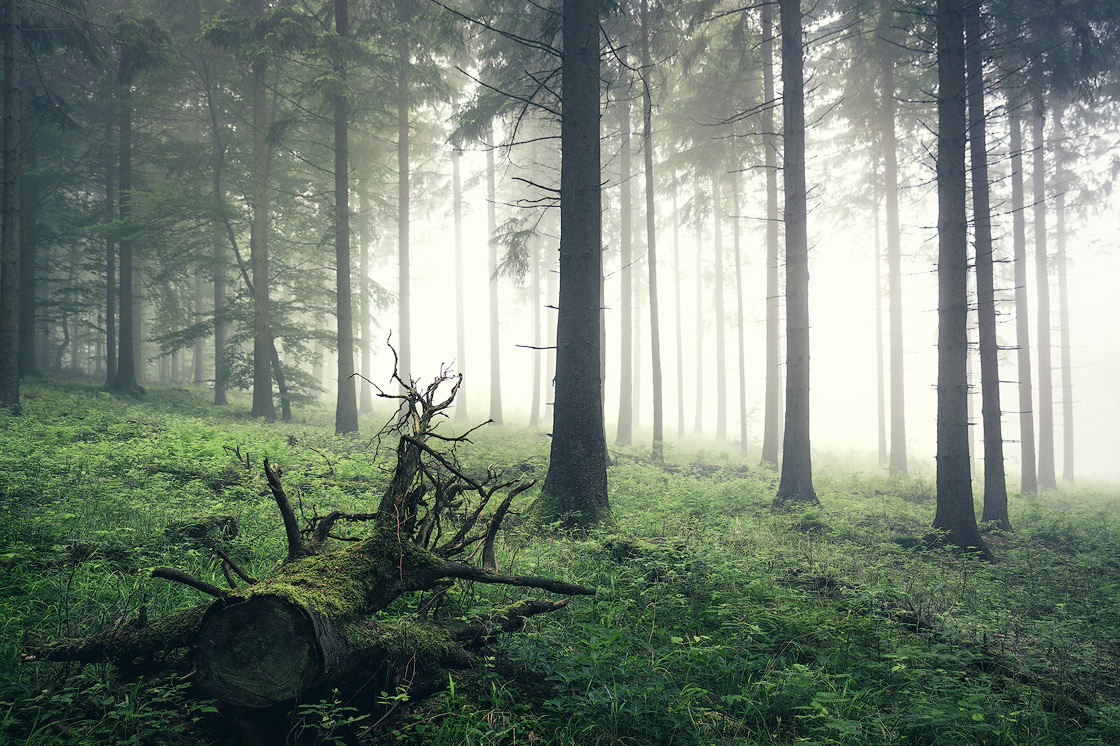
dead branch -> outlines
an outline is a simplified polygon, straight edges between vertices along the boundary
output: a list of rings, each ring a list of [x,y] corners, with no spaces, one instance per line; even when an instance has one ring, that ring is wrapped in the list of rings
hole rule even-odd
[[[159,567],[152,570],[151,576],[161,578],[180,583],[217,598],[224,598],[229,595],[229,592],[205,582],[184,571],[163,567]]]
[[[264,469],[268,483],[283,520],[287,539],[288,551],[286,562],[290,562],[308,555],[310,553],[303,543],[293,509],[280,480],[281,470],[279,466],[274,466],[265,457],[264,462]]]

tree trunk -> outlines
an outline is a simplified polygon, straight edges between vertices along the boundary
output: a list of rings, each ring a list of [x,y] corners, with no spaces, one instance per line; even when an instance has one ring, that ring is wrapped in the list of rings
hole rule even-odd
[[[223,248],[224,240],[221,224],[214,223],[213,250],[213,296],[214,318],[214,405],[222,406],[227,404],[226,388],[227,374],[226,343],[226,324],[224,318],[226,310],[226,256]]]
[[[133,258],[133,240],[126,229],[125,236],[119,242],[119,297],[120,319],[117,373],[113,383],[113,390],[130,395],[138,394],[140,390],[137,378],[137,359],[135,347],[135,302],[133,288],[134,273]],[[127,224],[131,212],[132,170],[131,158],[132,116],[131,92],[132,76],[123,60],[120,81],[119,145],[118,172],[119,196],[118,201],[120,220]]]
[[[21,3],[17,0],[8,0],[6,9],[5,70],[3,128],[3,175],[2,236],[0,240],[0,340],[0,404],[14,413],[20,413],[19,352],[20,305],[20,268],[21,172],[21,79],[22,45]]]
[[[1074,481],[1074,448],[1072,376],[1069,307],[1067,273],[1065,215],[1066,211],[1065,132],[1063,124],[1064,104],[1054,108],[1054,139],[1056,221],[1055,232],[1056,243],[1055,262],[1057,266],[1059,303],[1059,314],[1062,378],[1063,458],[1062,467],[1062,479],[1072,485]]]
[[[972,169],[972,185],[978,325],[981,375],[984,467],[983,522],[992,522],[1001,530],[1010,531],[1004,463],[998,361],[994,265],[987,154],[983,64],[984,53],[983,28],[979,5],[971,4],[966,7],[966,20],[969,126]]]
[[[1012,188],[1012,207],[1013,229],[1016,336],[1018,371],[1018,393],[1021,453],[1021,491],[1024,495],[1037,492],[1037,474],[1035,454],[1029,332],[1029,314],[1026,284],[1026,268],[1024,196],[1020,102],[1013,98],[1008,105],[1009,117]]]
[[[902,310],[902,290],[898,168],[897,163],[896,110],[894,74],[894,61],[888,49],[882,55],[882,144],[884,164],[884,189],[886,216],[888,275],[890,358],[890,410],[891,414],[890,457],[890,472],[896,474],[906,474],[908,470],[906,439]]]
[[[655,211],[655,182],[653,158],[652,121],[652,99],[648,77],[653,70],[649,47],[651,30],[649,17],[648,0],[641,0],[640,13],[642,30],[641,51],[643,75],[643,125],[648,275],[649,279],[650,347],[652,378],[653,427],[652,456],[656,461],[662,461],[664,457],[663,389],[661,359]]]
[[[112,386],[116,375],[117,355],[117,331],[116,327],[117,311],[117,301],[116,286],[117,278],[116,245],[112,238],[106,236],[105,243],[106,292],[105,297],[105,336],[106,386]],[[110,164],[111,156],[106,152],[105,188],[105,211],[107,224],[116,218],[116,171]],[[105,145],[106,151],[112,151],[112,136],[114,131],[111,117],[107,117],[105,124]]]
[[[676,177],[674,175],[672,193],[673,221],[673,243],[674,271],[673,282],[675,297],[674,312],[676,352],[677,398],[677,439],[682,441],[685,436],[685,415],[684,398],[685,394],[684,379],[684,359],[682,321],[681,282],[682,272],[680,258],[680,221]]]
[[[496,171],[494,153],[494,132],[492,124],[488,129],[486,158],[487,172],[487,216],[488,238],[488,272],[490,352],[490,419],[497,424],[503,424],[503,417],[501,393],[500,334],[498,295],[498,258],[496,206]]]
[[[530,248],[530,291],[531,314],[533,357],[531,379],[531,405],[529,426],[536,429],[540,423],[542,354],[541,345],[541,308],[543,301],[541,294],[541,275],[539,246],[534,242]]]
[[[409,42],[403,33],[398,40],[398,84],[397,88],[398,138],[398,316],[399,335],[397,355],[401,376],[405,381],[410,381],[411,371],[410,292],[410,123],[409,118],[410,96],[410,76],[411,70]],[[397,0],[397,8],[402,24],[407,21],[404,0]]]
[[[799,0],[780,0],[783,97],[783,168],[785,199],[787,340],[787,373],[785,428],[781,476],[775,503],[779,505],[795,502],[818,504],[812,480],[809,409],[809,291],[805,146],[802,16]]]
[[[695,248],[696,262],[695,266],[696,326],[695,354],[696,366],[695,387],[696,395],[694,433],[698,435],[702,433],[703,417],[703,393],[705,389],[705,374],[703,338],[704,327],[703,322],[704,311],[703,292],[703,241],[702,194],[698,175],[694,175],[694,194]]]
[[[775,130],[774,108],[777,104],[775,93],[773,50],[774,45],[773,22],[773,6],[765,2],[762,6],[762,60],[764,91],[763,132],[764,166],[766,186],[766,368],[764,403],[764,427],[761,462],[776,469],[779,463],[780,433],[782,414],[781,387],[782,364],[781,355],[781,333],[779,277],[779,239],[777,137]]]
[[[632,443],[634,394],[633,345],[633,281],[631,267],[633,262],[632,239],[632,193],[631,182],[632,162],[630,104],[628,99],[622,97],[616,103],[620,124],[620,150],[619,197],[620,203],[620,340],[619,344],[620,360],[619,382],[620,390],[616,443],[622,447]],[[619,84],[623,96],[629,96],[624,78]],[[625,55],[619,52],[619,65],[625,70]]]
[[[744,296],[740,233],[741,210],[738,171],[734,171],[731,176],[732,183],[733,227],[733,240],[735,263],[736,295],[737,309],[736,320],[738,360],[739,406],[739,427],[740,449],[742,453],[747,453],[747,413],[746,390],[746,362],[744,332]]]
[[[372,412],[372,386],[368,382],[372,380],[372,354],[370,286],[369,274],[371,242],[370,226],[371,212],[368,195],[368,186],[360,182],[358,190],[360,216],[359,229],[360,257],[359,262],[359,315],[361,371],[362,380],[356,381],[359,388],[359,411],[367,414]]]
[[[267,135],[269,126],[266,97],[266,75],[267,63],[262,54],[251,62],[252,86],[253,150],[253,187],[251,216],[250,249],[254,305],[254,340],[252,416],[272,420],[276,417],[272,390],[270,304],[269,294],[270,282],[268,265],[269,185],[270,156]],[[253,0],[252,11],[258,17],[264,14],[264,0]]]
[[[721,441],[727,439],[727,376],[725,298],[722,235],[722,226],[724,217],[722,205],[722,167],[712,173],[712,196],[714,260],[714,296],[716,363],[716,438]]]
[[[1045,138],[1044,133],[1045,116],[1043,99],[1039,97],[1034,100],[1033,113],[1033,169],[1034,222],[1038,320],[1038,334],[1037,347],[1039,399],[1038,440],[1038,488],[1043,489],[1056,489],[1051,349],[1050,338],[1051,328],[1049,290],[1046,212]]]
[[[873,214],[875,255],[875,273],[874,286],[876,322],[875,327],[876,354],[877,409],[878,453],[878,462],[880,466],[889,466],[889,455],[887,443],[886,408],[882,307],[883,294],[882,281],[882,256],[880,215],[879,213],[880,203],[877,198]]]
[[[599,127],[600,118],[599,93],[600,68],[598,3],[593,0],[564,0],[562,13],[564,54],[562,59],[561,184],[560,293],[557,332],[556,391],[550,465],[540,500],[545,501],[538,513],[543,521],[559,520],[566,525],[577,526],[595,523],[609,516],[606,473],[606,454],[600,362],[600,292],[602,285],[601,207]]]
[[[966,368],[967,346],[967,232],[965,155],[967,126],[964,33],[964,0],[937,0],[938,144],[936,164],[938,199],[938,282],[939,286],[938,335],[936,511],[932,528],[947,532],[947,540],[958,547],[971,548],[990,556],[977,529],[973,499],[968,447],[967,386]]]
[[[465,327],[465,294],[462,217],[461,150],[456,148],[452,152],[455,268],[456,328],[457,349],[456,368],[463,377],[460,393],[456,400],[455,419],[464,419],[468,418],[466,374],[467,370],[466,363],[467,351]]]
[[[334,99],[334,160],[336,284],[336,301],[338,365],[337,395],[335,429],[336,434],[358,432],[358,419],[354,369],[353,304],[351,290],[351,265],[348,145],[348,117],[346,97],[342,93]],[[349,35],[348,0],[334,0],[336,32],[341,39]],[[338,62],[335,73],[344,79],[346,69]]]

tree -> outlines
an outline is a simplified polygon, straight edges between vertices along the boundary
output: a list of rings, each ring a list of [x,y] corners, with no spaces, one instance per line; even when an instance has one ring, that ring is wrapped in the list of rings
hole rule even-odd
[[[411,60],[411,43],[405,30],[411,17],[410,0],[396,0],[398,30],[397,51],[397,114],[398,136],[397,140],[398,182],[398,304],[399,360],[403,380],[411,381],[410,272],[410,152]]]
[[[1020,491],[1024,494],[1034,494],[1037,490],[1037,474],[1035,452],[1034,419],[1032,400],[1028,302],[1026,283],[1026,249],[1024,207],[1024,190],[1022,160],[1023,147],[1022,142],[1020,104],[1018,97],[1010,97],[1008,107],[1011,164],[1013,261],[1015,290],[1014,301],[1016,324],[1016,335],[1021,456],[1021,474]]]
[[[338,387],[335,426],[336,435],[358,431],[357,403],[354,376],[354,342],[352,316],[348,146],[347,138],[348,120],[344,64],[336,61],[335,68],[339,89],[334,96],[334,136],[335,248],[337,341],[338,347]],[[349,13],[348,0],[334,0],[336,34],[343,40],[349,35]]]
[[[618,445],[630,445],[632,441],[634,394],[633,347],[633,290],[632,267],[634,261],[632,247],[632,159],[630,105],[627,79],[618,82],[623,95],[616,103],[620,126],[619,189],[620,211],[620,276],[621,280],[619,349],[620,355],[619,381],[620,395],[616,441]],[[626,59],[624,53],[619,51],[619,65],[625,77]]]
[[[464,264],[462,221],[461,148],[455,147],[452,153],[453,179],[453,191],[455,270],[456,336],[457,349],[456,364],[458,372],[462,375],[466,373],[466,354]],[[461,396],[456,399],[455,419],[464,419],[468,417],[466,396]]]
[[[655,213],[654,209],[655,183],[653,158],[652,97],[649,77],[653,71],[650,50],[651,27],[648,0],[640,0],[641,48],[642,82],[644,158],[646,213],[647,258],[649,285],[653,418],[652,457],[659,462],[664,458],[663,392],[661,359]]]
[[[938,287],[937,468],[936,512],[932,528],[946,532],[947,542],[990,556],[976,525],[969,460],[967,403],[968,389],[966,369],[967,345],[967,239],[965,154],[967,133],[964,16],[964,0],[938,0],[936,13],[938,90],[938,120],[936,165],[938,204]]]
[[[271,155],[267,137],[269,126],[266,91],[268,66],[265,54],[257,53],[251,61],[252,153],[252,177],[250,252],[254,307],[253,397],[251,415],[269,420],[275,419],[275,409],[272,395],[270,293],[268,245],[269,217],[269,172]],[[260,20],[265,14],[264,0],[251,0],[250,14]]]
[[[3,157],[2,236],[0,240],[0,405],[17,414],[20,410],[19,363],[20,292],[20,177],[22,28],[21,3],[17,0],[9,0],[6,4],[6,24],[4,70]]]
[[[1054,434],[1053,395],[1050,331],[1051,324],[1050,311],[1046,214],[1047,199],[1046,191],[1045,138],[1045,108],[1042,96],[1034,98],[1032,110],[1032,128],[1033,162],[1032,166],[1036,291],[1038,334],[1037,343],[1039,416],[1038,421],[1038,488],[1043,489],[1056,489]]]
[[[600,292],[602,284],[601,203],[599,129],[600,110],[599,91],[600,70],[598,1],[594,0],[563,0],[562,16],[563,50],[561,69],[561,182],[560,293],[557,327],[556,384],[553,433],[549,469],[539,502],[538,514],[544,521],[558,520],[567,527],[586,526],[607,518],[610,510],[607,493],[606,454],[600,364]]]
[[[496,199],[496,173],[493,129],[492,124],[488,129],[486,157],[488,252],[488,283],[490,350],[490,419],[500,425],[503,421],[501,386],[498,287],[498,277]]]
[[[802,14],[799,0],[780,0],[780,17],[783,94],[783,170],[785,201],[786,297],[787,319],[786,342],[786,407],[781,476],[775,502],[776,506],[791,503],[818,503],[812,481],[809,421],[809,321],[808,294],[809,290],[805,145]]]
[[[992,522],[1001,530],[1011,530],[1007,507],[1007,494],[1004,467],[998,359],[994,265],[986,139],[987,115],[985,108],[983,63],[985,47],[982,20],[979,3],[969,3],[965,10],[967,88],[969,139],[971,164],[974,234],[974,244],[982,399],[984,464],[983,523]]]
[[[763,444],[761,461],[776,469],[779,462],[781,407],[781,336],[779,282],[778,189],[777,139],[774,120],[775,94],[773,54],[774,40],[772,3],[763,3],[761,13],[762,35],[762,64],[764,84],[762,122],[766,192],[766,365]]]

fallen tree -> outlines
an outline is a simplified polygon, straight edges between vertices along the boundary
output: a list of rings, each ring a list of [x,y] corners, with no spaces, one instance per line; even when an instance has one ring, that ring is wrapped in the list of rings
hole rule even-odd
[[[407,689],[419,696],[429,690],[445,668],[467,667],[496,635],[518,631],[529,617],[563,608],[568,600],[526,600],[466,621],[430,619],[430,610],[456,580],[532,588],[566,596],[595,594],[593,589],[555,579],[498,573],[494,541],[514,498],[535,482],[507,478],[491,467],[483,478],[471,478],[457,462],[454,448],[472,433],[451,437],[436,432],[436,426],[457,395],[461,378],[444,370],[424,391],[394,375],[402,393],[378,395],[398,402],[397,414],[381,433],[398,437],[395,466],[390,483],[372,513],[318,513],[300,525],[283,486],[281,466],[264,459],[264,475],[284,525],[288,553],[273,574],[257,581],[220,547],[215,547],[228,588],[220,588],[180,570],[157,567],[152,576],[190,586],[214,600],[149,621],[144,612],[127,624],[87,638],[29,646],[24,661],[111,661],[123,665],[157,661],[176,648],[188,648],[193,678],[206,692],[239,714],[247,741],[266,742],[276,736],[260,733],[263,721],[335,689],[376,694]],[[420,591],[409,616],[378,615],[405,595]],[[369,527],[361,538],[338,535],[344,523],[360,523]],[[245,466],[251,466],[249,455],[230,449]],[[254,710],[270,713],[269,718],[245,717]],[[440,399],[446,383],[452,390]]]

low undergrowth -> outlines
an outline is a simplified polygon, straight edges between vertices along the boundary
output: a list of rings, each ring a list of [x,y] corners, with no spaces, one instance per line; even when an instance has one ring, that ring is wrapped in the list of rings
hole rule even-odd
[[[499,569],[559,577],[600,588],[597,597],[573,600],[568,610],[532,622],[528,633],[505,638],[483,669],[449,673],[446,689],[426,702],[410,702],[407,691],[381,693],[395,716],[377,720],[353,702],[330,700],[300,706],[304,741],[341,744],[347,727],[370,744],[1074,744],[1120,744],[1120,501],[1110,488],[1081,488],[1012,501],[1013,534],[987,534],[998,563],[916,548],[933,518],[933,490],[927,480],[831,469],[815,476],[822,509],[773,513],[774,474],[728,454],[675,454],[669,468],[655,467],[634,451],[616,457],[608,477],[616,524],[606,533],[583,536],[532,535],[512,517],[498,553]],[[248,471],[227,448],[237,448],[256,466],[264,455],[283,465],[285,486],[298,510],[364,510],[386,482],[389,458],[371,438],[384,419],[370,419],[357,437],[334,437],[326,414],[295,423],[252,423],[240,405],[215,411],[195,391],[156,390],[138,404],[75,384],[31,384],[21,418],[0,417],[0,744],[226,744],[233,740],[186,678],[154,680],[108,667],[19,663],[25,635],[77,636],[200,602],[193,590],[147,577],[152,566],[175,565],[220,586],[221,568],[204,539],[181,528],[184,519],[229,515],[238,530],[222,538],[245,570],[261,576],[285,554],[284,535],[258,469]],[[460,453],[468,470],[503,464],[511,475],[545,476],[548,440],[541,432],[487,427]],[[463,584],[436,611],[450,616],[520,598],[520,591]]]

